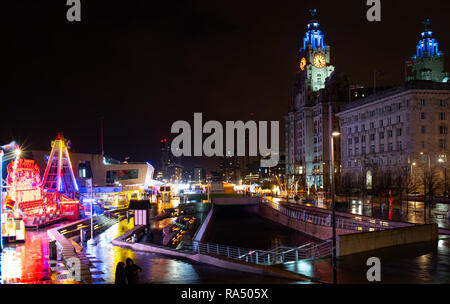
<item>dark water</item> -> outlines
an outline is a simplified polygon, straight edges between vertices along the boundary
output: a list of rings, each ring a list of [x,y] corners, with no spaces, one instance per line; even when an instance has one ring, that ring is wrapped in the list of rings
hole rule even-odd
[[[204,241],[223,245],[227,245],[247,248],[252,249],[260,249],[264,250],[271,249],[281,246],[298,246],[312,242],[318,241],[305,234],[266,219],[258,215],[258,206],[215,206],[214,213],[206,232]]]

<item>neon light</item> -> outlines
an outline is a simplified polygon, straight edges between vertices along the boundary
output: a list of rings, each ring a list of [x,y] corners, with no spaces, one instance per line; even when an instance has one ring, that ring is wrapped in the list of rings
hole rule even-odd
[[[65,147],[65,151],[69,166],[71,175],[73,180],[73,181],[76,191],[80,191],[79,190],[75,176],[73,170],[70,158],[67,147]]]

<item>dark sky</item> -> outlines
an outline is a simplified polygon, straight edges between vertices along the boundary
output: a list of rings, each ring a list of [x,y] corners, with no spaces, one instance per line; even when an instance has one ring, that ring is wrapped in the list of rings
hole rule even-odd
[[[82,22],[69,23],[66,19],[66,1],[3,1],[0,13],[1,52],[0,113],[0,143],[4,144],[15,138],[25,149],[49,149],[50,142],[59,130],[72,141],[72,151],[99,152],[100,117],[104,117],[105,153],[121,160],[128,155],[135,161],[148,161],[159,168],[159,139],[170,136],[170,127],[175,120],[193,121],[193,112],[204,112],[204,120],[283,120],[289,100],[289,90],[298,66],[298,51],[305,29],[309,8],[317,8],[326,43],[332,46],[332,65],[349,75],[353,84],[371,86],[374,68],[384,71],[385,75],[377,81],[379,85],[399,85],[404,79],[404,61],[414,53],[424,18],[431,17],[433,29],[443,51],[450,51],[449,20],[450,2],[433,0],[423,1],[408,1],[382,0],[382,23],[369,23],[366,19],[366,0],[326,1],[236,1],[231,0],[179,1],[126,1],[110,0],[106,1],[82,0]],[[186,161],[188,166],[194,162]]]

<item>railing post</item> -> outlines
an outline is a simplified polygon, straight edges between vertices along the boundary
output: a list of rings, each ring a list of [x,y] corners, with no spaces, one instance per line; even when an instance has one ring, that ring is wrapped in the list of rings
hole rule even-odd
[[[267,254],[268,264],[269,265],[271,265],[271,263],[270,260],[271,262],[270,255],[270,254]]]
[[[258,264],[259,263],[258,258],[258,251],[256,251],[256,264]]]
[[[209,255],[209,243],[206,243],[207,246],[205,247],[207,247],[206,250]]]
[[[241,255],[239,246],[238,248],[238,257],[240,260]]]
[[[296,249],[295,252],[296,262],[298,262],[298,249]]]
[[[216,250],[217,248],[216,252],[217,250],[217,255],[219,255],[219,246],[220,245],[216,244]]]
[[[230,257],[229,250],[229,246],[227,246],[227,257],[229,258]]]

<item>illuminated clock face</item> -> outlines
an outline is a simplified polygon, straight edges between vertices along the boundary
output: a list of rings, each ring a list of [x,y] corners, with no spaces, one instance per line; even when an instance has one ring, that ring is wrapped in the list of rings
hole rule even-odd
[[[326,66],[326,58],[321,54],[316,54],[314,57],[313,62],[314,66],[320,69]]]
[[[300,62],[300,68],[303,72],[305,70],[306,64],[306,58],[303,57]]]

